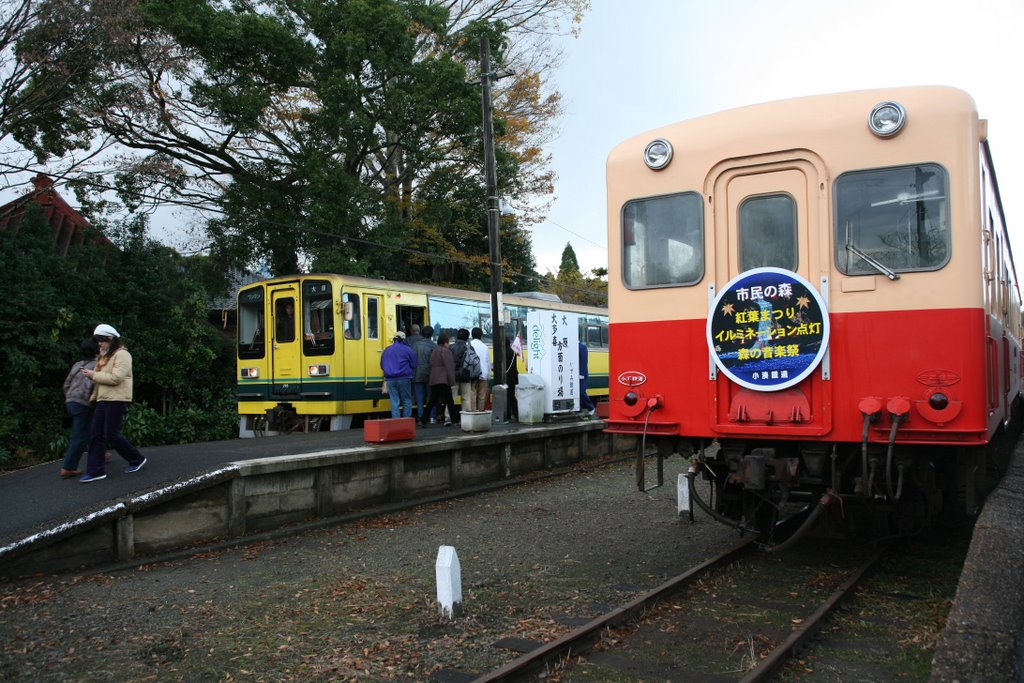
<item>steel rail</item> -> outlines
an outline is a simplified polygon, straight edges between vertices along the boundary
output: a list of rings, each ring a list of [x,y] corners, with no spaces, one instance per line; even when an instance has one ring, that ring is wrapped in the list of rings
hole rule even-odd
[[[782,666],[795,649],[813,636],[824,622],[826,618],[849,594],[860,582],[863,577],[877,562],[883,553],[876,553],[862,565],[838,588],[830,596],[815,612],[795,629],[785,641],[775,648],[740,680],[740,683],[755,683],[767,680]]]
[[[757,540],[757,536],[750,536],[726,551],[673,578],[650,591],[639,596],[625,605],[595,619],[570,633],[525,654],[500,668],[476,678],[473,683],[487,683],[516,681],[556,660],[589,651],[596,643],[604,629],[613,627],[636,616],[716,566],[734,558]]]

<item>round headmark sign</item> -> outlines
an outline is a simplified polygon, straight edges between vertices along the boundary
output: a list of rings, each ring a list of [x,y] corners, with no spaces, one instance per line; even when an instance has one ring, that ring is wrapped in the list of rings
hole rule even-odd
[[[829,321],[826,307],[818,291],[806,280],[796,273],[784,269],[767,267],[749,270],[732,279],[717,295],[707,320],[707,338],[711,355],[718,367],[733,381],[747,388],[762,391],[777,391],[797,384],[809,375],[819,364],[827,349],[829,336]]]

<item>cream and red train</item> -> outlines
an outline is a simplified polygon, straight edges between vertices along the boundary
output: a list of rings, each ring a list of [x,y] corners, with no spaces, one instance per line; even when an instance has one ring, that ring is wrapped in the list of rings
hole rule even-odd
[[[699,505],[739,527],[770,531],[787,521],[822,521],[849,528],[856,524],[858,508],[904,528],[932,518],[944,504],[969,513],[974,507],[984,468],[985,447],[1010,420],[1021,389],[1021,322],[1020,295],[984,121],[967,93],[947,87],[913,87],[818,96],[749,106],[671,125],[625,141],[613,150],[607,162],[609,232],[610,404],[609,432],[642,434],[659,444],[659,454],[695,451],[691,472],[711,485],[691,488]]]

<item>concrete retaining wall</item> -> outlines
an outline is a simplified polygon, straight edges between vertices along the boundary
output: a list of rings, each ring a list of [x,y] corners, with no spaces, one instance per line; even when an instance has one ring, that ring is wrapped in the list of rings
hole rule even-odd
[[[477,434],[441,441],[378,444],[230,463],[222,468],[158,490],[116,502],[85,517],[32,536],[0,550],[0,574],[8,576],[42,572],[64,571],[89,565],[132,560],[224,539],[237,538],[381,505],[409,501],[504,480],[576,462],[635,452],[637,437],[604,434],[600,422]]]

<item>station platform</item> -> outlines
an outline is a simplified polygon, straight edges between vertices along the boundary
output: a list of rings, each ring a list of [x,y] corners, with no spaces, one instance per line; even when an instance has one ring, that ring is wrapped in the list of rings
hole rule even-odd
[[[138,472],[126,474],[127,463],[114,452],[105,479],[89,483],[59,477],[59,460],[0,475],[0,496],[5,514],[0,515],[0,574],[22,574],[34,571],[56,571],[161,553],[216,539],[240,537],[314,519],[325,519],[354,510],[491,483],[615,451],[625,452],[635,447],[633,439],[604,435],[602,421],[584,419],[553,424],[491,423],[487,431],[465,433],[458,425],[418,427],[412,439],[382,443],[370,442],[360,429],[143,448],[148,463]]]

